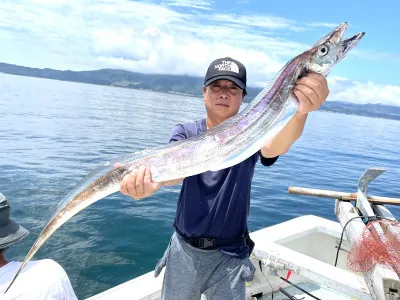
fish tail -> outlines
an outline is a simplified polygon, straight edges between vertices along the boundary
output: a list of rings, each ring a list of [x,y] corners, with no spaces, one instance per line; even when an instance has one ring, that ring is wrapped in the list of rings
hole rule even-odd
[[[15,281],[20,272],[21,272],[22,268],[20,267],[16,274],[7,288],[4,293],[5,295],[7,292],[11,287]]]
[[[74,215],[85,207],[107,195],[116,191],[118,187],[113,187],[122,180],[123,176],[129,171],[125,166],[113,169],[96,180],[89,186],[70,197],[67,197],[65,202],[59,204],[57,209],[38,237],[29,251],[16,274],[5,292],[7,292],[16,280],[22,270],[39,249],[55,231]],[[98,187],[101,186],[107,190],[104,195],[101,195],[101,190],[99,193]],[[94,171],[91,175],[93,176]]]
[[[26,256],[24,260],[21,264],[17,272],[9,285],[5,291],[4,294],[9,290],[20,274],[22,270],[26,265],[29,261],[34,255],[43,243],[39,244],[40,241],[38,239],[31,248]]]

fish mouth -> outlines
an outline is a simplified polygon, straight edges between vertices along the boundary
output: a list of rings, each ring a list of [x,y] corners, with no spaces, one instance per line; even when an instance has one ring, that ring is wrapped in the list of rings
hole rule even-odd
[[[348,23],[346,22],[344,22],[333,30],[329,39],[331,43],[336,44],[340,42],[340,40],[342,40],[343,35],[348,26]]]
[[[327,39],[326,39],[330,44],[335,45],[341,46],[341,48],[337,56],[337,61],[339,61],[343,59],[350,50],[354,48],[363,37],[365,34],[365,32],[360,32],[349,38],[345,39],[343,39],[343,37],[344,33],[348,26],[348,22],[344,22],[333,30],[330,34],[327,35]]]
[[[348,26],[348,22],[344,22],[335,29],[334,29],[329,38],[329,41],[333,44],[341,44],[342,46],[342,55],[345,56],[351,49],[355,47],[365,34],[365,32],[360,32],[351,37],[347,39],[343,39],[343,37],[344,33]]]
[[[361,32],[349,38],[342,41],[342,51],[343,55],[346,55],[351,49],[355,47],[358,42],[362,39],[365,34],[365,32]]]

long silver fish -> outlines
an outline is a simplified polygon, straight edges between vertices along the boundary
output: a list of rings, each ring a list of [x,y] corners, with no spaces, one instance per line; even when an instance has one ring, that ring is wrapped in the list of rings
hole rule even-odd
[[[319,41],[308,50],[295,57],[286,64],[278,74],[272,84],[263,89],[241,112],[213,128],[193,138],[146,150],[118,158],[93,171],[79,182],[73,190],[64,197],[28,253],[7,290],[9,289],[23,268],[48,238],[63,224],[77,213],[98,200],[118,191],[121,181],[124,176],[140,166],[145,165],[150,167],[153,181],[160,182],[187,177],[207,171],[218,170],[232,166],[246,159],[261,149],[264,144],[276,135],[293,115],[297,108],[297,103],[292,93],[292,89],[297,79],[311,71],[319,73],[326,76],[335,64],[341,60],[359,41],[365,33],[359,33],[346,40],[341,39],[348,23],[343,23]],[[120,167],[114,169],[114,163],[123,163]]]

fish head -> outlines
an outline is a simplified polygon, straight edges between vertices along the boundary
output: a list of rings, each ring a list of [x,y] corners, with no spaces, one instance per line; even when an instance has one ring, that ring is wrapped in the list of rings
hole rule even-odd
[[[347,39],[343,39],[343,35],[348,25],[346,22],[336,28],[331,32],[322,38],[317,42],[306,52],[309,59],[307,65],[308,72],[309,71],[315,72],[326,76],[335,65],[344,58],[349,51],[357,45],[360,40],[361,40],[365,33],[361,32]]]

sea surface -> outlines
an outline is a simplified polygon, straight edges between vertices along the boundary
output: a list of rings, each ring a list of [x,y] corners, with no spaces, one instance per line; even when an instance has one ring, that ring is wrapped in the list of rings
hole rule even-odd
[[[12,218],[30,230],[30,235],[7,252],[8,260],[22,260],[62,197],[83,177],[94,168],[120,155],[168,143],[170,130],[176,124],[202,118],[205,114],[203,99],[145,91],[0,74],[0,189],[12,202]],[[323,112],[315,112],[309,115],[303,135],[290,150],[271,167],[264,167],[259,163],[256,168],[252,190],[249,226],[252,231],[303,215],[311,214],[334,220],[334,200],[287,194],[288,186],[294,186],[350,192],[356,192],[358,177],[369,167],[382,167],[388,170],[370,184],[369,195],[400,197],[400,121]],[[93,295],[152,270],[166,248],[173,230],[172,226],[180,185],[161,189],[151,197],[138,201],[117,193],[95,203],[75,216],[58,230],[41,248],[34,259],[51,258],[61,264],[68,274],[79,299]],[[393,214],[400,220],[400,207],[389,206]]]

